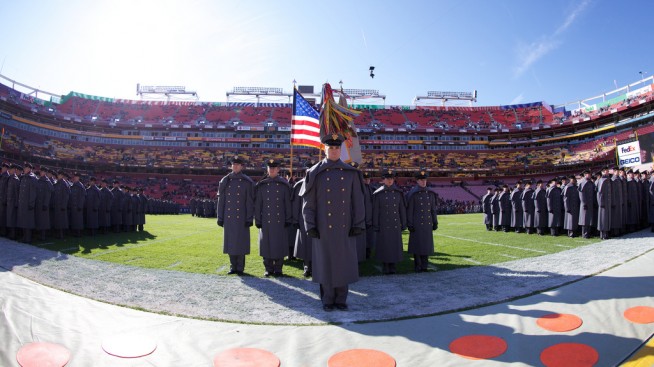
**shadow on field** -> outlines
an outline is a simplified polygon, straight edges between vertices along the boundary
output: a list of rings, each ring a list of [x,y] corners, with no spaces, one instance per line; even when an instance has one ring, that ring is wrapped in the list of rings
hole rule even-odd
[[[33,246],[21,243],[4,238],[0,238],[0,271],[11,271],[14,267],[26,265],[32,267],[39,266],[43,262],[51,259],[60,260],[66,260],[68,255],[52,251],[43,251]]]
[[[157,238],[146,230],[141,232],[121,232],[117,233],[111,232],[104,234],[100,232],[94,236],[89,235],[78,237],[68,237],[64,239],[48,243],[35,243],[36,246],[52,250],[64,252],[68,254],[74,254],[79,253],[86,254],[90,253],[94,249],[101,249],[105,250],[114,247],[123,247],[131,244],[135,244],[141,241],[157,239]]]

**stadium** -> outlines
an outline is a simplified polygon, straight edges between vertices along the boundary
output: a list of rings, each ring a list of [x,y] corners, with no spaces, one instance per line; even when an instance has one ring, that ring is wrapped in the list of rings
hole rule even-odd
[[[610,70],[575,64],[575,58],[612,62],[611,70],[631,68],[648,53],[638,54],[630,41],[640,41],[643,31],[614,32],[574,50],[561,46],[585,13],[604,8],[592,0],[582,2],[538,10],[542,19],[526,16],[518,5],[479,3],[463,12],[459,4],[431,5],[428,19],[408,5],[364,4],[337,11],[318,5],[307,14],[324,11],[324,18],[282,15],[288,6],[275,4],[271,13],[234,3],[200,6],[205,14],[191,14],[199,5],[130,3],[126,6],[41,4],[41,9],[28,8],[33,23],[54,6],[53,19],[70,21],[70,27],[56,22],[57,37],[13,34],[6,40],[53,63],[16,65],[8,51],[0,65],[0,163],[5,164],[0,182],[0,366],[365,366],[654,366],[653,179],[646,172],[654,172],[654,75],[620,71],[611,88],[597,87]],[[278,273],[270,273],[256,224],[244,222],[251,246],[240,272],[223,248],[229,233],[220,213],[220,182],[239,164],[255,184],[269,179],[269,168],[280,164],[280,176],[293,186],[327,158],[320,137],[308,142],[298,137],[299,100],[305,100],[313,117],[338,106],[325,95],[323,82],[270,83],[289,73],[281,64],[293,65],[302,81],[342,73],[346,83],[330,81],[339,106],[352,118],[353,135],[345,138],[341,159],[371,180],[370,193],[379,191],[391,177],[405,200],[424,179],[439,218],[429,232],[435,248],[420,269],[410,248],[414,227],[401,225],[401,259],[391,271],[378,256],[379,246],[357,243],[358,281],[349,285],[347,308],[324,308],[323,293],[292,240]],[[601,223],[601,190],[593,185],[594,223],[569,229],[568,224],[533,226],[502,222],[486,192],[507,186],[508,194],[517,184],[581,179],[586,174],[597,177],[597,187],[609,169],[619,181],[619,168],[636,183],[616,196],[626,200],[622,211],[611,208],[613,227]],[[76,225],[72,194],[53,189],[48,204],[37,194],[31,207],[46,214],[33,225],[7,223],[9,183],[15,171],[16,194],[24,166],[56,185],[111,191],[134,191],[118,204],[78,207]],[[485,64],[508,49],[486,39],[493,36],[508,44],[512,35],[544,29],[543,18],[556,26],[531,44],[512,72],[504,71],[505,62]],[[186,76],[203,88],[188,88],[181,83],[136,84],[136,96],[125,97],[109,87],[135,71],[159,78]],[[348,23],[347,36],[315,47],[315,38],[306,38],[320,24],[331,33]],[[538,76],[533,65],[561,47],[566,53],[551,73]],[[475,71],[450,70],[442,62],[467,64],[479,58],[474,67],[499,76],[486,85]],[[285,48],[274,38],[292,24],[293,58],[275,59]],[[520,90],[518,79],[532,79],[527,99],[503,94],[505,89]],[[302,235],[303,218],[282,223],[291,240]],[[602,46],[608,45],[630,47],[628,59],[617,61]],[[244,83],[214,83],[213,68]],[[442,33],[420,21],[437,24],[444,18],[457,19]],[[473,19],[474,41],[466,37],[464,16]],[[458,85],[451,89],[425,90],[420,78],[434,85]],[[516,21],[514,28],[504,35],[498,23]],[[623,15],[613,9],[604,26]],[[30,208],[21,193],[15,207]],[[562,192],[561,216],[570,215]],[[7,30],[20,27],[5,15]],[[542,86],[561,82],[553,94]],[[187,54],[198,60],[175,64]],[[137,33],[124,30],[118,23],[129,24]],[[366,214],[366,232],[375,231]],[[567,11],[553,19],[551,9]],[[42,29],[53,30],[53,24],[43,21]],[[482,85],[465,90],[474,79]],[[570,78],[581,70],[585,78]],[[95,31],[108,28],[108,37]],[[117,205],[119,222],[112,220]]]

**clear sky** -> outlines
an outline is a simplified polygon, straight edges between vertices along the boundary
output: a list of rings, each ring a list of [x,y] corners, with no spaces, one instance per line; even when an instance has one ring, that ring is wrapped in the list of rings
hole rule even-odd
[[[654,1],[574,0],[528,1],[524,0],[372,1],[321,1],[253,0],[213,1],[68,0],[64,1],[0,0],[0,73],[25,84],[59,94],[71,91],[108,97],[137,99],[135,85],[184,85],[189,90],[196,90],[203,101],[226,101],[225,93],[235,86],[281,87],[290,93],[294,78],[299,84],[320,86],[325,80],[336,85],[342,80],[345,88],[377,89],[387,96],[387,105],[410,105],[415,95],[423,95],[428,91],[479,91],[478,105],[493,105],[542,101],[552,104],[560,104],[594,96],[638,80],[652,75],[654,55],[652,33]],[[369,78],[368,67],[376,66],[374,79]]]

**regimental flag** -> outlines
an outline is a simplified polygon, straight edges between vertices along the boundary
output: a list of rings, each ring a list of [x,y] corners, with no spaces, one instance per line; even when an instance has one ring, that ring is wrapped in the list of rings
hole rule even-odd
[[[344,141],[343,146],[341,150],[341,160],[347,163],[355,162],[361,166],[363,160],[362,153],[358,136],[356,132],[356,128],[353,120],[348,123],[352,132],[350,136]],[[343,107],[348,108],[347,102],[347,98],[345,94],[341,88],[341,93],[338,104]]]
[[[304,98],[295,88],[292,117],[291,138],[291,145],[300,145],[313,147],[321,149],[322,145],[320,139],[320,131],[319,114]]]

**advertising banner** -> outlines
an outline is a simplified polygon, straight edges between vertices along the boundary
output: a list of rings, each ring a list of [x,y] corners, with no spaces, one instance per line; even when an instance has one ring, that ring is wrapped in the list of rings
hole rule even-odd
[[[641,154],[640,145],[638,139],[630,142],[618,145],[617,147],[618,155],[618,165],[621,167],[629,167],[636,166],[641,164]]]

